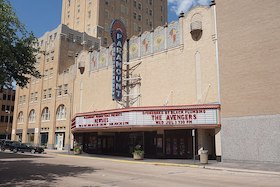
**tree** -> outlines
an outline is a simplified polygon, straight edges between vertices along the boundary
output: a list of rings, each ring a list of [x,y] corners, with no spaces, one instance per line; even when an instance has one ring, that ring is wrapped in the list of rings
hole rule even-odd
[[[31,76],[38,78],[42,77],[41,76],[40,72],[36,70],[36,54],[40,51],[36,47],[37,41],[32,32],[28,32],[23,24],[19,20],[14,11],[9,1],[7,0],[0,0],[0,87],[3,88],[3,87],[10,88],[12,87],[12,82],[16,82],[17,85],[21,87],[26,87],[30,80]]]

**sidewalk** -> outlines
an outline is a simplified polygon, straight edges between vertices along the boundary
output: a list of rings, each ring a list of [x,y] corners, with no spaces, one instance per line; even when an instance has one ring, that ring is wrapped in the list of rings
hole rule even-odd
[[[108,160],[116,162],[137,163],[146,164],[159,165],[170,166],[191,167],[207,169],[218,170],[233,171],[237,172],[258,173],[269,174],[280,175],[280,163],[264,163],[242,162],[232,161],[222,162],[218,162],[215,160],[209,160],[208,164],[201,164],[199,160],[183,159],[153,159],[145,158],[144,160],[136,161],[131,158],[133,157],[126,157],[106,155],[102,155],[90,154],[84,153],[80,155],[74,155],[72,150],[69,155],[67,150],[54,150],[46,149],[46,154],[54,154],[64,156],[68,156],[85,157],[93,159],[97,159]]]

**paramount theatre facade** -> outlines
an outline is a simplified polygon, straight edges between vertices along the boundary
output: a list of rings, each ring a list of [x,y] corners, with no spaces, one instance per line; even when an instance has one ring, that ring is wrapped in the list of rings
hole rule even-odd
[[[136,145],[141,145],[145,152],[145,157],[160,158],[190,158],[197,157],[201,150],[208,150],[209,158],[216,159],[221,159],[219,90],[218,83],[214,17],[212,8],[206,7],[197,7],[185,15],[181,15],[178,21],[131,38],[123,43],[118,50],[112,46],[98,50],[82,50],[76,58],[75,69],[75,78],[73,82],[73,116],[71,131],[74,135],[75,143],[81,144],[84,152],[91,153],[120,155],[129,156]],[[117,72],[114,59],[122,60],[121,80],[122,86],[115,86],[114,76]],[[122,97],[118,99],[111,96],[114,89],[119,89],[122,93]],[[122,53],[122,58],[118,58],[118,53]],[[119,76],[116,81],[121,81]]]
[[[213,7],[204,7],[200,6],[193,9],[186,14],[181,14],[179,20],[126,40],[122,43],[121,50],[116,51],[113,44],[106,48],[93,49],[85,47],[84,36],[69,29],[65,25],[61,25],[62,31],[56,35],[56,51],[58,61],[53,63],[52,78],[47,80],[39,80],[40,84],[36,86],[36,81],[26,89],[17,89],[16,102],[18,106],[15,111],[17,120],[13,122],[12,139],[20,139],[24,142],[29,142],[48,146],[49,148],[66,149],[80,143],[84,152],[89,153],[131,156],[131,153],[136,145],[142,145],[146,157],[157,158],[189,158],[198,157],[201,150],[208,150],[209,159],[221,159],[221,135],[220,103],[218,67],[215,19]],[[113,77],[117,70],[113,65],[118,52],[122,52],[121,63],[121,76],[117,79],[123,85],[115,87]],[[29,93],[38,92],[38,100],[29,104]],[[112,98],[112,91],[116,88],[120,89],[122,93],[120,98]],[[23,102],[19,99],[23,94],[27,96],[27,100]],[[77,34],[80,39],[73,42]],[[44,92],[49,89],[50,93],[47,96]],[[44,68],[43,62],[39,67]],[[29,122],[33,114],[32,123]]]

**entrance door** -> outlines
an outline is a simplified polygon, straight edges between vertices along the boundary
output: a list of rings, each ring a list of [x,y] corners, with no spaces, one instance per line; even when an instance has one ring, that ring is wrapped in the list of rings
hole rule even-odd
[[[56,146],[57,150],[62,150],[63,148],[63,141],[64,137],[63,133],[58,133],[56,137],[57,142],[56,140]]]
[[[149,158],[153,158],[156,157],[157,147],[156,148],[157,142],[157,132],[155,131],[153,132],[144,132],[144,147],[145,157]]]
[[[172,130],[168,131],[165,131],[165,154],[167,158],[192,158],[192,146],[191,131],[187,130]]]

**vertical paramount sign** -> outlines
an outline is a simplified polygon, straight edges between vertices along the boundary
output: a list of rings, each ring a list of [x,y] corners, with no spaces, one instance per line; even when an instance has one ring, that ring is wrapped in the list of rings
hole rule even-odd
[[[126,30],[123,23],[119,20],[115,20],[112,22],[111,29],[111,35],[114,45],[113,67],[112,87],[112,99],[114,100],[118,100],[118,101],[122,99],[122,64],[123,50],[123,46],[126,40],[127,35],[126,34]]]

